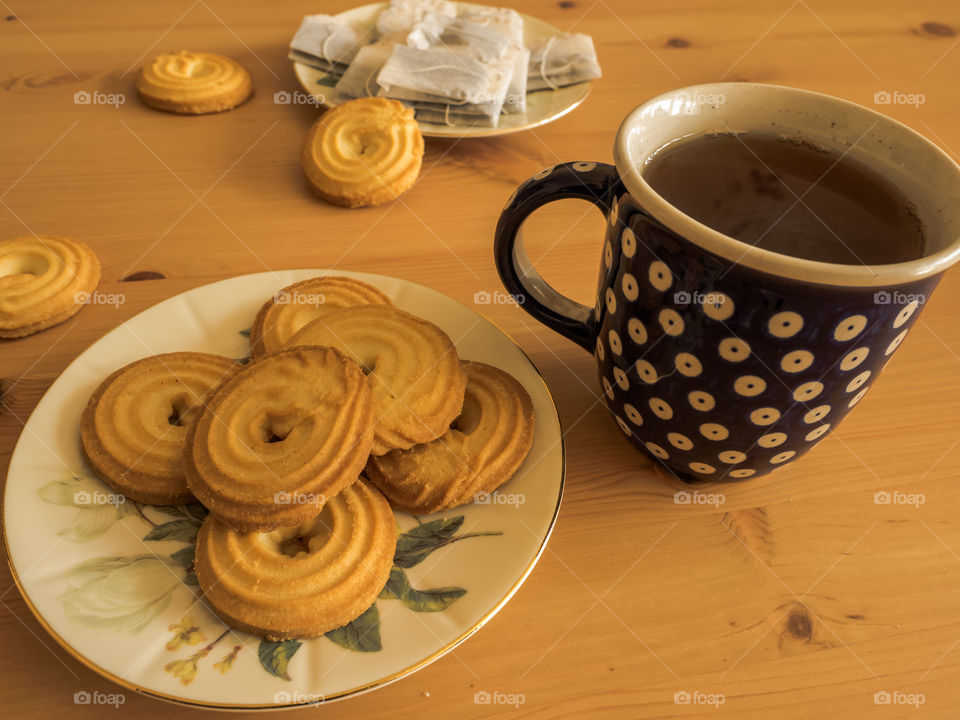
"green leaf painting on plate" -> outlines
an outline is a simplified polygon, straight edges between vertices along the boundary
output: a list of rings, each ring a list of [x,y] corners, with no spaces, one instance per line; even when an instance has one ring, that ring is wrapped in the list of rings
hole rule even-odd
[[[258,649],[258,656],[261,666],[270,674],[281,679],[289,681],[288,666],[289,662],[302,645],[301,641],[293,639],[278,641],[270,641],[264,638],[260,643]]]
[[[113,524],[131,517],[145,526],[144,542],[180,542],[185,546],[163,554],[92,557],[66,570],[67,588],[60,598],[69,622],[92,630],[139,633],[166,610],[177,587],[197,588],[198,583],[194,568],[196,535],[209,511],[199,502],[175,506],[148,506],[112,494],[92,473],[81,471],[47,483],[36,491],[41,499],[52,504],[78,509],[73,524],[57,533],[79,543],[94,540],[109,531]],[[390,576],[378,599],[385,601],[396,600],[413,612],[443,612],[466,594],[468,589],[456,586],[415,588],[406,571],[421,564],[435,551],[468,538],[503,535],[500,531],[461,532],[466,516],[461,515],[422,522],[398,534]],[[325,633],[325,637],[339,647],[362,654],[383,650],[379,609],[376,602],[350,623]],[[293,639],[274,641],[248,636],[258,641],[257,654],[262,669],[278,679],[291,681],[290,664],[303,642]],[[184,685],[192,683],[204,658],[232,631],[227,627],[210,643],[188,656],[166,662],[163,669]],[[188,616],[169,626],[175,637],[167,645],[168,650],[198,642],[206,637]],[[211,667],[225,675],[235,662],[247,636],[239,634],[240,643]]]
[[[375,603],[357,618],[346,625],[326,633],[326,637],[341,647],[358,652],[374,652],[382,649],[380,630],[379,612]]]

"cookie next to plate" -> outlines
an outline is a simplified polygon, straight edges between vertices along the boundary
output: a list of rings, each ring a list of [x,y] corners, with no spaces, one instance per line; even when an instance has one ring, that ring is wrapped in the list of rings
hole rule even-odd
[[[333,348],[296,347],[252,360],[217,388],[188,432],[184,450],[184,463],[188,485],[196,497],[221,521],[244,533],[299,525],[316,516],[326,502],[357,479],[369,455],[373,437],[373,398],[365,377],[357,364]]]
[[[202,114],[220,112],[232,109],[243,102],[252,94],[253,88],[249,72],[242,66],[230,58],[216,54],[181,51],[161,55],[155,58],[141,70],[136,83],[138,92],[146,104],[164,111],[180,114]]]
[[[301,281],[285,287],[263,305],[255,318],[250,334],[251,353],[254,357],[279,350],[293,335],[311,321],[332,311],[358,305],[375,304],[393,306],[392,302],[383,292],[364,282],[347,277],[333,276],[322,276]]]
[[[197,538],[195,564],[199,586],[218,616],[231,626],[275,640],[318,636],[353,621],[371,606],[385,586],[393,563],[397,534],[393,511],[378,490],[359,480],[326,503],[319,515],[293,527],[262,533],[240,533],[210,514],[204,522]]]
[[[302,164],[305,175],[315,193],[327,202],[348,207],[378,205],[395,199],[412,187],[420,172],[424,147],[424,141],[412,110],[393,100],[371,97],[348,101],[324,113],[309,130],[302,151]]]
[[[16,338],[29,335],[65,321],[81,309],[98,284],[101,272],[100,263],[91,249],[81,242],[61,237],[39,235],[17,238],[0,242],[0,338]]]
[[[445,432],[462,407],[466,378],[453,343],[443,330],[428,321],[392,307],[377,305],[366,305],[337,311],[314,320],[290,339],[287,346],[318,345],[334,347],[353,359],[363,368],[374,399],[374,415],[376,422],[372,454],[380,455],[397,448],[406,448],[435,439]]]
[[[448,432],[435,441],[404,451],[396,451],[370,459],[365,474],[387,497],[394,507],[416,514],[425,514],[453,508],[474,501],[477,496],[489,494],[506,482],[520,467],[532,446],[534,430],[534,413],[531,399],[521,384],[509,374],[492,366],[476,362],[463,362],[467,380],[463,410]]]
[[[189,502],[193,497],[187,486],[182,462],[183,446],[188,426],[197,415],[208,392],[239,366],[234,360],[215,355],[191,352],[178,352],[149,357],[132,363],[116,371],[103,381],[92,395],[81,417],[81,445],[85,460],[98,476],[112,488],[133,500],[147,504],[170,505]]]

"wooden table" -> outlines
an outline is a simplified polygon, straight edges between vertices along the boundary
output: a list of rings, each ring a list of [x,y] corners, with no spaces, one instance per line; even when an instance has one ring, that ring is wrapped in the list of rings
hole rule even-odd
[[[871,106],[877,91],[923,94],[925,103],[880,108],[949,149],[959,150],[960,8],[931,0],[827,3],[822,0],[640,3],[616,0],[516,1],[516,8],[595,39],[605,75],[581,109],[547,127],[498,139],[428,142],[422,177],[401,203],[351,212],[314,200],[301,177],[297,150],[316,109],[274,104],[274,92],[298,88],[284,50],[302,14],[346,10],[349,1],[275,3],[209,0],[149,4],[1,1],[0,6],[0,237],[49,232],[89,242],[103,262],[102,292],[124,294],[125,304],[90,306],[68,323],[23,340],[0,343],[0,466],[5,468],[25,419],[58,373],[99,336],[160,299],[216,279],[265,269],[327,267],[395,275],[435,288],[469,304],[477,291],[499,289],[490,246],[498,212],[517,183],[561,159],[610,161],[614,132],[626,112],[647,97],[677,86],[724,79],[780,83],[818,90]],[[335,717],[728,717],[745,718],[960,717],[960,524],[956,523],[960,474],[960,271],[951,271],[889,369],[854,414],[808,456],[767,478],[713,489],[726,495],[721,508],[675,505],[676,486],[626,443],[598,401],[592,358],[510,305],[481,307],[533,357],[556,397],[567,437],[567,494],[550,545],[527,583],[486,628],[437,663],[389,687],[318,711]],[[109,710],[72,704],[77,689],[117,691],[53,643],[29,612],[5,568],[0,579],[0,716],[24,718],[111,716]],[[136,100],[132,81],[138,65],[157,52],[187,47],[230,54],[251,70],[257,94],[250,104],[221,116],[182,118],[152,111]],[[583,203],[567,201],[531,220],[529,251],[548,280],[580,301],[591,301],[602,218]],[[122,714],[155,719],[201,715],[127,692]],[[74,104],[80,90],[125,94],[121,107]],[[523,694],[521,707],[474,704],[475,691]],[[874,504],[879,490],[923,494],[922,506]],[[874,704],[876,692],[923,695],[920,707]],[[677,704],[675,693],[723,694],[723,705]]]

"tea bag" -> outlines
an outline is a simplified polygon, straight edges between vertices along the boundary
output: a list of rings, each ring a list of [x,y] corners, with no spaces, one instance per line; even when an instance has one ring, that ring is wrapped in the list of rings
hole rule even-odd
[[[376,28],[379,37],[388,37],[399,42],[404,40],[418,22],[422,21],[425,16],[432,13],[454,18],[457,13],[455,4],[446,0],[391,0],[389,6],[383,10],[377,19]]]
[[[535,43],[530,46],[529,74],[527,87],[528,91],[547,89],[554,89],[601,77],[601,72],[591,36],[583,34],[565,34],[551,37]]]
[[[510,81],[507,87],[503,111],[513,113],[526,113],[526,104],[530,50],[523,48],[515,53]]]
[[[354,26],[326,14],[304,16],[300,26],[290,44],[289,58],[338,76],[343,74],[349,64],[354,58],[364,42],[364,37],[367,33]]]
[[[452,18],[432,12],[414,26],[407,38],[407,45],[422,50],[433,48],[440,48],[472,57],[484,63],[502,59],[513,46],[511,40],[494,28],[459,18]]]
[[[393,51],[395,43],[383,41],[362,47],[336,85],[336,92],[345,99],[353,99],[361,97],[375,96],[380,89],[377,80],[381,70]]]
[[[486,27],[499,33],[505,37],[513,44],[522,48],[524,44],[524,26],[523,17],[515,10],[507,8],[501,8],[478,6],[471,6],[459,13],[458,18],[479,25]]]
[[[378,77],[378,82],[387,97],[399,97],[403,93],[429,96],[467,103],[489,103],[495,100],[498,94],[503,95],[509,78],[504,79],[503,72],[492,64],[485,64],[471,57],[444,49],[432,49],[420,50],[403,45],[396,45]]]

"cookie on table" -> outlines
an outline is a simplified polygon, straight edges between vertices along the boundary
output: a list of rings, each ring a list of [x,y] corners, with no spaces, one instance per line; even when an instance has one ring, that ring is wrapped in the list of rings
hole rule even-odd
[[[157,109],[178,114],[203,114],[227,111],[239,105],[249,98],[253,90],[251,76],[245,68],[230,58],[218,54],[181,51],[159,55],[141,69],[136,82],[137,89],[143,101],[148,105]]]
[[[395,520],[389,504],[377,489],[358,480],[327,502],[320,513],[297,526],[264,533],[241,533],[210,514],[199,530],[196,546],[195,565],[199,585],[214,612],[228,625],[274,640],[315,637],[355,620],[373,604],[387,582],[393,562],[397,535]]]
[[[379,457],[371,457],[365,472],[366,477],[385,494],[394,507],[416,514],[425,514],[449,509],[472,502],[479,496],[488,495],[508,481],[519,469],[532,446],[535,423],[533,406],[529,395],[520,383],[506,372],[482,363],[464,361],[467,381],[463,410],[446,434],[434,441],[405,451],[395,451]]]
[[[194,352],[177,352],[153,356],[136,361],[114,372],[101,383],[91,397],[81,417],[81,445],[84,458],[95,474],[117,492],[135,501],[147,504],[172,505],[190,502],[193,497],[187,486],[182,457],[187,428],[198,414],[209,391],[239,367],[234,360],[216,355]]]
[[[255,319],[250,334],[251,353],[255,357],[281,349],[290,338],[305,325],[323,315],[335,310],[358,305],[375,304],[393,306],[392,301],[380,290],[364,282],[347,277],[333,276],[323,276],[305,280],[289,285],[277,293],[262,306]]]
[[[330,347],[296,347],[256,358],[222,383],[209,397],[197,419],[188,430],[183,456],[188,486],[198,500],[224,523],[242,532],[264,531],[299,525],[317,516],[324,504],[357,479],[368,458],[373,440],[373,397],[364,375],[356,363]]]
[[[325,112],[309,130],[302,151],[302,166],[308,182],[317,195],[330,203],[351,208],[383,204],[397,198],[413,186],[420,172],[424,150],[424,141],[412,110],[394,100],[373,97],[351,100]]]
[[[99,260],[90,248],[82,242],[56,236],[38,235],[0,241],[0,338],[13,338],[24,337],[65,321],[80,310],[99,283],[101,272]]]
[[[314,345],[333,347],[357,362],[364,372],[373,396],[375,424],[372,454],[381,455],[395,449],[406,449],[435,439],[445,433],[461,410],[467,378],[453,343],[444,331],[428,321],[395,308],[381,305],[366,305],[339,310],[320,317],[304,327],[289,340],[287,346]]]

